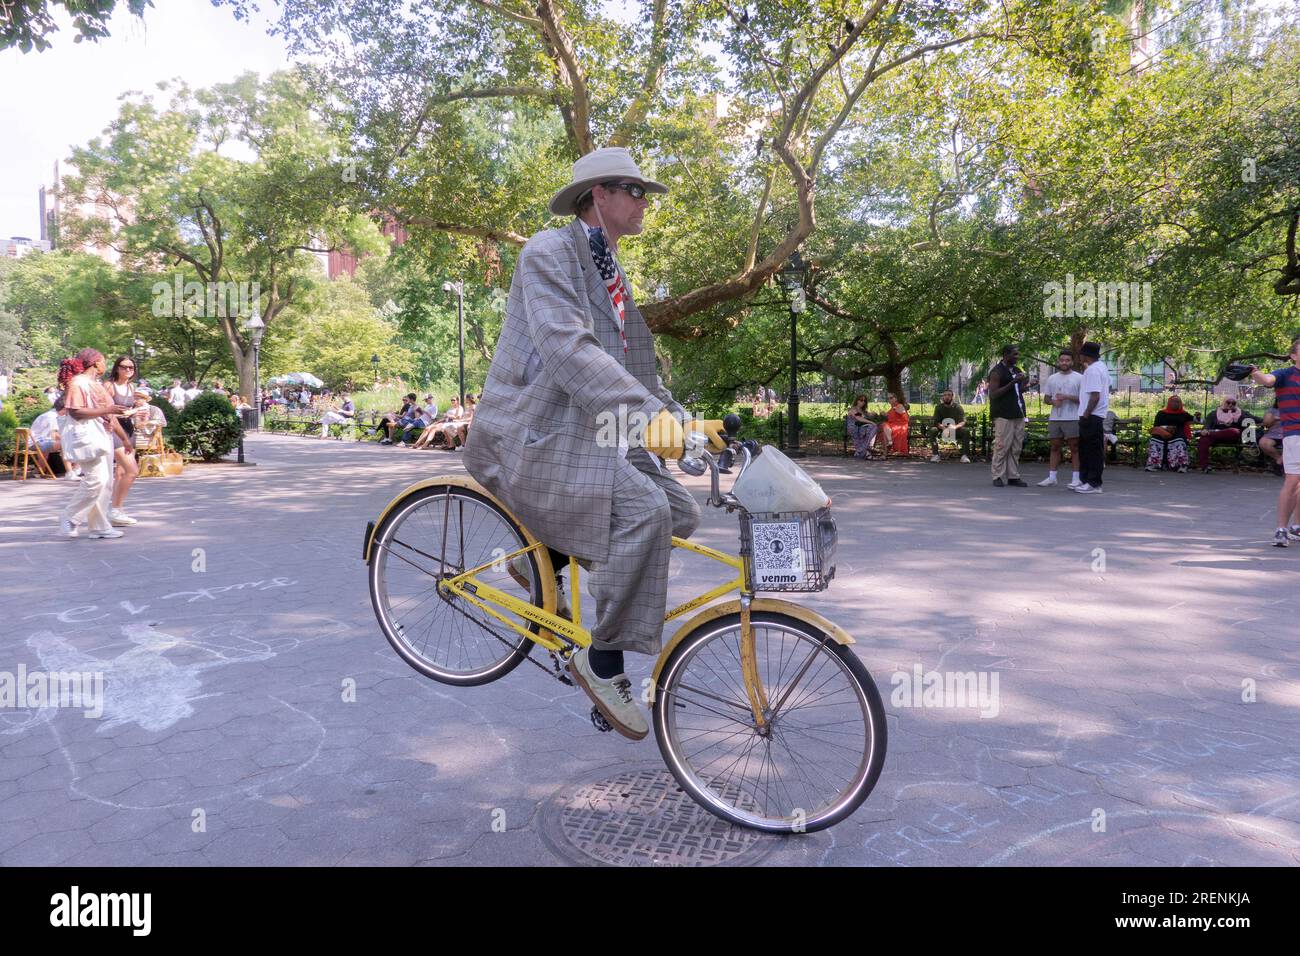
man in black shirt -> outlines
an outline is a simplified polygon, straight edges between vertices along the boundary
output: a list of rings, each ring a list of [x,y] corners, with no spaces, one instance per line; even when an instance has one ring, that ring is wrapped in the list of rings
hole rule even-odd
[[[988,378],[989,413],[994,423],[995,444],[991,457],[993,484],[999,488],[1005,485],[1028,487],[1020,477],[1018,459],[1024,440],[1026,425],[1026,410],[1022,392],[1029,382],[1028,375],[1016,365],[1019,354],[1017,346],[1008,345],[1003,348],[1001,361],[993,367]]]
[[[954,427],[954,437],[960,443],[963,463],[969,463],[970,447],[970,435],[966,423],[964,411],[960,405],[955,403],[955,397],[952,389],[947,389],[942,394],[940,403],[935,406],[932,426],[928,432],[932,453],[931,461],[938,462],[940,458],[939,454],[938,441],[944,432],[944,422],[951,422]]]

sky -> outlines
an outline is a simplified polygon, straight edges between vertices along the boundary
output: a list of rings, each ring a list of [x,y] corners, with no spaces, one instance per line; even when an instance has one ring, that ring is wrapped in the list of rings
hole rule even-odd
[[[66,160],[73,145],[81,145],[104,130],[119,111],[118,97],[127,90],[152,91],[160,80],[181,76],[194,88],[225,82],[250,69],[264,75],[290,65],[283,39],[267,36],[265,15],[241,24],[228,8],[214,8],[208,0],[157,0],[141,20],[120,7],[110,22],[110,36],[98,42],[73,43],[75,33],[62,17],[62,29],[51,37],[52,49],[26,54],[13,50],[0,53],[0,239],[21,236],[40,238],[38,187],[52,185],[54,160]],[[630,0],[605,0],[605,10],[629,22],[638,18]],[[275,3],[263,3],[264,8],[275,14]]]
[[[227,81],[248,70],[266,74],[289,65],[283,40],[267,36],[265,21],[237,22],[228,8],[215,8],[206,0],[157,0],[141,21],[120,8],[110,23],[111,36],[96,43],[73,43],[75,32],[68,26],[52,36],[53,48],[42,52],[0,51],[0,239],[15,236],[39,237],[38,188],[52,185],[54,160],[66,160],[73,145],[81,145],[100,133],[118,113],[118,97],[126,90],[153,91],[156,82],[181,75],[193,87]]]

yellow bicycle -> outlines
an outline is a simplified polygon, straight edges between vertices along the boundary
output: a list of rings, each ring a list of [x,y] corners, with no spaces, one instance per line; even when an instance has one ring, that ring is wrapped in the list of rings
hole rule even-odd
[[[644,689],[661,754],[680,786],[707,810],[733,823],[770,832],[813,832],[844,820],[866,799],[879,777],[887,747],[884,708],[872,676],[849,648],[853,638],[816,612],[784,600],[754,596],[759,591],[821,591],[833,576],[836,529],[830,510],[750,515],[731,493],[720,492],[720,460],[706,449],[678,462],[691,475],[711,471],[710,505],[740,514],[742,552],[737,557],[676,537],[672,546],[729,567],[735,577],[668,611],[667,622],[699,610],[665,644]],[[426,479],[404,489],[366,529],[364,547],[372,604],[385,638],[408,665],[445,685],[474,686],[497,680],[528,659],[563,683],[571,684],[564,665],[572,653],[592,641],[582,624],[580,566],[570,558],[570,616],[557,615],[557,576],[548,548],[475,481],[458,475]],[[760,448],[736,438],[740,420],[729,417],[725,435],[711,421],[708,438],[727,464],[740,459],[742,474]],[[551,668],[528,656],[536,645],[549,652]],[[592,721],[602,731],[610,726],[593,706]],[[713,604],[735,590],[740,598]]]

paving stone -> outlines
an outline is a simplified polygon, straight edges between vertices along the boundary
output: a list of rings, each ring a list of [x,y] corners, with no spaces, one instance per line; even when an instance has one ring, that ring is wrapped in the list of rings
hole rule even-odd
[[[104,578],[85,542],[32,541],[30,520],[49,511],[49,489],[33,482],[9,484],[0,525],[0,566],[22,550],[25,581],[0,580],[0,620],[70,606],[59,585],[72,572],[88,582],[77,600],[99,619],[71,626],[49,617],[23,622],[11,640],[14,659],[43,667],[33,634],[47,629],[61,638],[70,657],[131,679],[133,697],[95,722],[67,713],[14,731],[13,719],[0,720],[0,865],[18,860],[81,865],[459,865],[561,862],[543,840],[541,807],[562,787],[630,763],[659,761],[654,740],[634,744],[590,727],[586,697],[526,664],[499,682],[474,689],[442,686],[406,669],[377,631],[355,542],[360,530],[402,486],[437,465],[456,473],[458,457],[400,456],[393,448],[252,435],[246,446],[257,468],[195,465],[177,480],[140,482],[131,507],[143,519],[121,542],[143,562],[140,573]],[[1213,507],[1226,498],[1255,502],[1266,525],[1276,485],[1246,476],[1216,475],[1178,486],[1177,508],[1152,508],[1159,487],[1124,467],[1108,470],[1105,498],[1083,501],[1056,488],[994,495],[983,467],[812,458],[807,465],[837,503],[839,575],[827,593],[796,597],[846,628],[885,701],[890,750],[876,791],[855,815],[829,832],[783,843],[773,865],[1183,865],[1300,863],[1299,675],[1283,595],[1300,583],[1300,556],[1242,536],[1242,516]],[[895,706],[892,676],[917,664],[939,672],[999,674],[998,710]],[[699,558],[674,555],[669,601],[678,604],[713,570]],[[696,541],[734,551],[736,519],[706,508]],[[649,673],[650,661],[632,657],[628,670],[635,683]],[[1094,547],[1107,548],[1107,573],[1089,570]],[[1241,680],[1257,680],[1257,703],[1241,703]],[[207,550],[207,572],[190,571],[193,547]],[[192,808],[207,812],[207,833],[191,833]],[[356,681],[357,703],[341,700],[343,678]],[[1106,810],[1106,832],[1092,830],[1092,810]],[[497,809],[505,811],[506,832],[490,829]],[[702,498],[706,479],[683,479]],[[1043,466],[1024,465],[1031,483]]]

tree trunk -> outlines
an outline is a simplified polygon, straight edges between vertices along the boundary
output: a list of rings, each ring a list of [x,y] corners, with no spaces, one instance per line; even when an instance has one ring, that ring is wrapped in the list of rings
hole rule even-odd
[[[241,352],[232,349],[232,355],[236,368],[239,385],[238,392],[251,405],[257,406],[257,391],[254,379],[255,371],[254,367],[253,350],[251,345]]]
[[[884,375],[887,391],[897,396],[901,401],[905,401],[906,397],[903,390],[902,378],[902,374],[904,370],[902,366],[891,364],[886,367]]]

